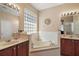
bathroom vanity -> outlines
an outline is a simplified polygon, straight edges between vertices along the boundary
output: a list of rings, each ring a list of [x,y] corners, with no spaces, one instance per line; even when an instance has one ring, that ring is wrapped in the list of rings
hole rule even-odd
[[[23,37],[25,36],[25,37],[28,35],[24,36],[26,35],[21,34],[23,35],[19,34],[22,36],[20,37],[17,35],[14,36],[17,38],[12,38],[13,34],[14,33],[18,33],[19,27],[19,20],[18,15],[19,17],[19,11],[17,9],[13,8],[10,8],[12,7],[8,4],[7,6],[7,2],[6,4],[0,4],[0,56],[28,56],[29,54],[29,40],[26,38],[24,39]],[[11,41],[6,41],[9,40]],[[10,39],[11,38],[13,39]]]
[[[69,35],[65,36],[62,36],[61,39],[61,44],[60,48],[61,52],[61,55],[66,56],[79,56],[79,37],[70,35],[68,36]]]
[[[63,14],[65,15],[61,17],[61,20],[63,20],[63,25],[65,34],[63,35],[61,35],[60,41],[61,47],[60,45],[61,55],[68,56],[79,56],[79,14],[78,14],[75,12],[71,12],[69,13]]]
[[[28,56],[29,54],[29,40],[27,39],[16,39],[18,40],[14,40],[10,42],[0,41],[0,56]]]

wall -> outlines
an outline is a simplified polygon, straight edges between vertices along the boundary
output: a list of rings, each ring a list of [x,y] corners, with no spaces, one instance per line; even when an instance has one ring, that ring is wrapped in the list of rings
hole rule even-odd
[[[1,38],[1,28],[0,30],[0,40]],[[0,29],[1,27],[1,20],[0,22]]]
[[[33,7],[32,6],[31,4],[27,3],[17,3],[17,5],[18,5],[20,9],[19,20],[19,30],[24,30],[24,11],[25,9],[29,9],[35,13],[34,15],[36,15],[38,17],[38,12],[40,12]],[[38,19],[39,18],[37,18],[37,19]]]
[[[54,41],[54,43],[57,43],[59,40],[57,39],[61,36],[58,35],[59,34],[59,31],[58,31],[60,26],[60,19],[61,19],[61,15],[63,12],[68,12],[68,11],[78,10],[79,9],[79,4],[63,4],[63,5],[60,5],[56,7],[52,7],[53,8],[46,9],[41,11],[39,15],[39,23],[40,25],[39,25],[39,32],[40,32],[40,36],[42,40],[47,41],[47,40],[52,40],[52,43]],[[44,22],[45,22],[45,20],[46,18],[50,18],[51,19],[51,24],[50,25],[46,25]],[[49,37],[49,38],[46,38],[46,37]],[[52,33],[52,36],[51,33]],[[54,33],[55,33],[55,34]],[[54,34],[54,35],[53,34]],[[50,37],[51,37],[51,38]],[[50,38],[50,39],[49,38]]]

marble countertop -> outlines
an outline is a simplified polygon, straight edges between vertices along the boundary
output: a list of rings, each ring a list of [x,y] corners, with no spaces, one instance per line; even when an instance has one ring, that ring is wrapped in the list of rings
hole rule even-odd
[[[79,36],[77,35],[61,35],[61,38],[73,39],[74,40],[79,40]]]
[[[11,39],[11,41],[9,42],[4,41],[0,39],[0,50],[13,46],[23,42],[28,41],[28,39],[18,38],[20,39],[14,40],[16,39]]]

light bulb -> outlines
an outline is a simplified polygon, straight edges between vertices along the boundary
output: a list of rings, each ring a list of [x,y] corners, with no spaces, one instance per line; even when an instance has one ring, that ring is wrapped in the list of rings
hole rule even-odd
[[[16,8],[16,5],[14,5],[14,8]]]
[[[13,4],[9,3],[8,5],[11,6]]]

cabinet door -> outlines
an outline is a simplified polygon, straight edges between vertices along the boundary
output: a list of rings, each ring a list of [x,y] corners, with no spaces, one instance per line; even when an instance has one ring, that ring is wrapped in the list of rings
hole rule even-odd
[[[12,56],[12,48],[9,48],[5,49],[0,51],[0,56]]]
[[[61,42],[61,55],[72,56],[74,55],[74,40],[67,39],[63,39],[62,37]]]
[[[23,46],[22,48],[23,44],[22,43],[18,45],[17,46],[17,56],[22,56],[23,54]]]
[[[12,56],[16,56],[16,46],[15,46],[13,47],[12,48]]]
[[[75,55],[78,56],[79,56],[79,41],[77,41],[79,40],[75,41]]]
[[[29,54],[29,42],[27,41],[28,42],[24,42],[23,45],[23,56],[28,56]]]
[[[0,51],[0,56],[16,56],[16,47],[11,47],[4,49]]]
[[[28,42],[24,42],[18,45],[17,46],[17,55],[20,56],[28,56],[29,54],[29,42],[27,41]]]

